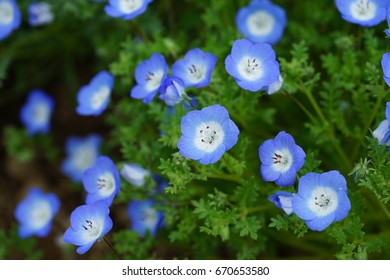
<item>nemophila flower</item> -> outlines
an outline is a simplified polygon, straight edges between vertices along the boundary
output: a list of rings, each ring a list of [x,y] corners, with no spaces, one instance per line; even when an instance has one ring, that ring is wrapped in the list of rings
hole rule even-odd
[[[131,91],[130,96],[137,99],[143,99],[144,103],[148,103],[152,101],[157,92],[158,92],[161,85],[162,81],[166,78],[168,70],[168,66],[163,55],[157,53],[153,53],[149,59],[142,62],[136,67],[135,72],[135,77],[137,84]]]
[[[127,211],[129,217],[131,221],[131,229],[137,232],[140,236],[144,236],[148,230],[153,236],[156,234],[158,228],[162,227],[163,223],[163,211],[158,211],[155,207],[155,202],[152,200],[146,200],[142,201],[136,200],[132,200],[128,206]]]
[[[165,102],[167,106],[174,106],[179,103],[183,101],[187,96],[184,89],[184,82],[179,78],[174,76],[170,76],[170,77],[165,78],[160,88],[160,94],[159,98]]]
[[[54,21],[54,16],[52,12],[51,13],[51,8],[49,4],[44,2],[39,2],[41,3],[33,3],[29,4],[28,9],[28,21],[31,26],[39,26],[49,24]]]
[[[93,165],[84,172],[82,178],[83,184],[85,189],[87,193],[86,200],[86,204],[92,204],[98,201],[106,201],[107,205],[111,205],[115,196],[117,195],[120,190],[120,178],[118,169],[110,158],[105,156],[99,156]]]
[[[373,132],[373,136],[377,139],[379,144],[384,144],[388,146],[390,146],[390,128],[389,124],[390,114],[390,102],[387,102],[386,105],[386,109],[385,116],[386,114],[386,119],[382,121],[379,125]]]
[[[239,39],[234,42],[231,53],[225,60],[225,69],[236,81],[241,88],[254,92],[269,86],[278,80],[280,73],[279,64],[276,59],[276,55],[271,45],[264,43],[259,43],[255,44],[246,39]]]
[[[248,39],[255,43],[263,42],[264,43],[274,44],[278,42],[283,35],[287,20],[286,14],[284,9],[268,0],[264,0],[262,1],[252,1],[249,5],[244,7],[239,10],[236,16],[236,25],[240,32]]]
[[[175,62],[172,66],[172,72],[173,76],[179,77],[184,83],[184,87],[197,87],[195,88],[203,87],[209,85],[211,77],[212,72],[215,67],[217,59],[215,55],[211,53],[206,53],[199,49],[198,47],[187,52],[184,58]]]
[[[114,78],[109,72],[105,71],[101,71],[93,78],[89,84],[84,86],[79,90],[77,98],[78,102],[78,106],[75,111],[80,115],[89,116],[91,115],[96,116],[100,115],[106,108],[109,102],[114,82]]]
[[[287,215],[290,215],[292,212],[293,214],[292,203],[292,198],[295,194],[287,192],[281,191],[279,191],[268,197],[268,200],[275,204],[278,208],[282,209]]]
[[[387,85],[390,87],[390,53],[385,53],[382,55],[381,64],[383,72],[383,77]]]
[[[113,225],[111,218],[109,216],[109,209],[104,201],[100,201],[90,205],[83,205],[78,207],[71,213],[70,222],[70,226],[64,234],[63,238],[64,242],[79,246],[76,250],[78,254],[84,254],[91,248],[94,243],[110,231]]]
[[[131,163],[129,163],[122,166],[120,173],[121,175],[126,181],[135,186],[138,187],[145,185],[145,179],[150,176],[150,172],[141,166],[137,164]]]
[[[274,139],[270,139],[263,142],[263,143],[259,148],[259,156],[261,163],[260,171],[264,181],[273,181],[278,185],[283,187],[290,186],[294,184],[296,174],[303,166],[306,155],[302,148],[295,144],[294,138],[289,134],[281,130]]]
[[[270,95],[275,93],[281,89],[283,85],[283,79],[281,75],[279,75],[278,79],[270,85],[264,88],[263,90],[264,90]]]
[[[228,112],[223,106],[216,104],[202,109],[188,112],[181,120],[181,127],[182,135],[179,140],[178,147],[182,156],[188,158],[198,161],[203,164],[212,164],[219,160],[225,152],[234,146],[238,140],[239,130],[234,122],[230,118]]]
[[[5,38],[10,35],[11,32],[19,27],[21,23],[21,14],[18,6],[16,1],[14,0],[0,0],[0,40],[4,39]]]
[[[108,0],[109,4],[105,7],[105,11],[109,16],[114,17],[120,17],[126,20],[128,20],[132,19],[141,14],[145,12],[149,3],[153,1],[154,0]]]
[[[387,8],[390,3],[390,0],[336,0],[336,6],[343,18],[346,21],[360,25],[364,27],[369,27],[374,26],[378,24],[386,19],[386,14]]]
[[[88,168],[94,164],[100,153],[99,150],[102,140],[100,136],[95,134],[92,134],[85,137],[69,137],[65,145],[66,157],[63,161],[61,165],[61,169],[63,173],[71,178],[75,182],[81,182],[84,171]]]
[[[294,213],[300,218],[304,220],[309,228],[317,231],[321,231],[328,227],[333,222],[339,221],[345,218],[351,208],[350,200],[347,195],[347,187],[345,178],[337,171],[331,171],[320,174],[310,172],[301,177],[298,186],[298,192],[292,199],[292,205]]]
[[[33,135],[39,133],[47,133],[50,129],[50,121],[54,106],[54,102],[52,98],[43,91],[41,90],[34,90],[30,92],[27,100],[20,112],[20,119],[26,128],[29,135]]]
[[[33,235],[40,237],[44,237],[48,235],[52,227],[52,221],[54,217],[58,212],[60,208],[60,202],[58,198],[55,194],[42,192],[39,188],[33,187],[29,191],[25,199],[19,202],[15,210],[15,217],[19,224],[18,233],[21,238],[26,238]]]

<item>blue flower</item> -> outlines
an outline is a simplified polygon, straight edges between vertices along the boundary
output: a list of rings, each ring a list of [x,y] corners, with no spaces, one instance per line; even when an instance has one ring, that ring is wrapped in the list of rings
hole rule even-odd
[[[234,42],[231,53],[225,60],[225,69],[236,81],[241,88],[254,92],[269,86],[278,80],[280,73],[279,64],[276,59],[276,55],[271,45],[264,43],[260,43],[254,44],[246,39],[239,39]]]
[[[50,121],[54,106],[54,102],[52,98],[43,91],[41,90],[34,90],[30,92],[27,100],[20,112],[20,117],[21,121],[25,126],[29,135],[33,135],[39,133],[47,133],[50,129]]]
[[[215,67],[217,59],[215,55],[211,53],[205,53],[201,50],[198,47],[187,52],[184,58],[175,62],[172,66],[172,74],[175,76],[180,78],[184,83],[184,87],[197,87],[195,88],[203,87],[209,85],[211,77],[212,72]]]
[[[87,193],[86,200],[86,204],[92,204],[99,201],[106,201],[109,207],[112,203],[114,198],[120,190],[120,179],[119,172],[112,160],[108,157],[104,156],[99,156],[93,165],[85,171],[82,177],[83,184],[85,189]]]
[[[39,2],[41,3],[31,3],[28,7],[28,21],[31,26],[39,26],[49,24],[54,21],[54,16],[52,12],[51,13],[51,8],[49,4],[44,2]]]
[[[278,79],[270,85],[262,89],[264,90],[270,95],[274,94],[275,93],[281,89],[283,85],[283,81],[284,81],[281,75],[279,75]]]
[[[260,171],[264,181],[275,181],[276,184],[283,187],[290,186],[294,184],[296,174],[303,166],[306,155],[302,148],[295,144],[293,137],[289,134],[281,130],[274,139],[270,139],[263,142],[263,143],[259,148],[259,156],[261,163]]]
[[[386,105],[386,110],[385,114],[386,116],[386,120],[383,120],[379,125],[373,132],[373,136],[377,139],[379,144],[385,144],[386,146],[390,146],[390,128],[389,124],[390,114],[390,102],[387,102]]]
[[[168,70],[168,66],[163,55],[157,53],[153,53],[149,59],[140,63],[135,70],[135,77],[137,84],[131,91],[130,95],[132,98],[141,99],[147,104],[151,102],[158,91],[161,85],[162,81],[166,78]]]
[[[78,102],[78,106],[76,109],[77,113],[81,115],[88,116],[92,115],[97,116],[99,115],[106,109],[110,99],[111,91],[113,87],[114,79],[110,73],[106,71],[101,71],[93,78],[89,84],[84,86],[79,90],[77,98]]]
[[[181,120],[181,127],[182,135],[178,143],[178,147],[182,156],[188,158],[198,161],[203,164],[209,164],[214,163],[220,159],[224,153],[235,145],[238,139],[239,130],[234,122],[229,117],[228,111],[223,106],[216,104],[202,109],[188,112]]]
[[[290,215],[292,212],[293,214],[292,203],[292,198],[295,194],[287,192],[281,191],[279,191],[268,197],[268,200],[275,204],[278,208],[282,209],[287,215]]]
[[[390,87],[390,53],[388,52],[389,53],[384,53],[381,60],[381,64],[383,72],[383,77],[387,85]]]
[[[20,26],[21,22],[21,14],[18,6],[16,1],[14,0],[0,0],[0,40],[1,40],[7,37],[13,30],[18,28]]]
[[[378,24],[386,19],[386,10],[389,4],[390,4],[390,0],[336,0],[336,6],[345,21],[360,25],[364,27],[369,27],[374,26]]]
[[[154,173],[153,178],[157,185],[156,188],[156,193],[159,192],[163,192],[167,186],[169,186],[168,182],[159,175]]]
[[[261,1],[252,1],[249,5],[242,8],[238,11],[236,18],[236,25],[240,32],[248,39],[255,43],[264,43],[275,44],[282,38],[287,21],[285,10],[279,6],[272,3],[271,1],[265,0]]]
[[[71,213],[70,222],[70,226],[64,234],[63,238],[64,242],[79,246],[76,250],[78,254],[83,254],[87,252],[98,239],[102,238],[111,230],[113,223],[109,215],[109,209],[104,201],[103,201],[90,205],[83,205],[78,207]]]
[[[309,228],[317,231],[321,231],[328,227],[333,222],[339,221],[345,218],[351,208],[350,200],[347,195],[347,187],[345,178],[337,171],[330,171],[320,174],[310,172],[300,178],[298,186],[298,192],[292,199],[292,205],[294,213],[300,218],[304,220]]]
[[[99,150],[102,140],[100,136],[95,134],[90,135],[85,137],[69,137],[65,145],[66,157],[63,161],[61,165],[61,169],[63,173],[71,178],[75,182],[81,182],[84,171],[95,163],[96,160],[99,155]]]
[[[58,212],[60,208],[60,202],[57,196],[51,193],[47,194],[43,192],[38,188],[35,187],[30,189],[25,199],[19,202],[15,210],[15,217],[19,224],[18,233],[21,238],[26,238],[30,236],[35,235],[39,237],[46,237],[51,230],[52,225],[52,221],[54,217]]]
[[[129,163],[124,165],[121,169],[121,174],[124,179],[131,184],[137,187],[139,187],[145,185],[145,178],[150,176],[150,172],[139,165],[133,163]]]
[[[180,78],[173,76],[169,77],[167,77],[163,82],[160,88],[160,94],[159,98],[165,102],[167,106],[174,106],[179,103],[183,101],[187,96],[184,89],[184,83]]]
[[[129,217],[131,221],[131,229],[137,232],[140,236],[144,236],[148,230],[155,237],[157,229],[163,226],[163,211],[157,211],[155,207],[155,202],[152,200],[146,200],[142,201],[136,200],[132,200],[128,206],[127,211]]]
[[[141,14],[145,12],[149,3],[153,1],[154,0],[108,0],[109,4],[105,7],[105,11],[109,16],[114,17],[120,17],[124,19],[124,20],[128,20],[132,19]]]

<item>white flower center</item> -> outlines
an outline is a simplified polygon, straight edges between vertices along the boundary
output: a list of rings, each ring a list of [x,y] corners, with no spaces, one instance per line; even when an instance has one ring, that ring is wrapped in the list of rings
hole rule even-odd
[[[14,17],[14,12],[13,7],[10,2],[1,2],[0,5],[0,24],[5,25],[9,24],[13,21]]]
[[[120,0],[119,3],[119,11],[120,9],[123,13],[127,13],[128,14],[133,12],[141,8],[143,4],[143,1],[141,0]]]
[[[338,205],[338,197],[336,192],[332,189],[328,187],[322,187],[320,186],[315,189],[314,189],[310,198],[308,201],[308,206],[310,210],[314,212],[317,216],[322,217],[327,215],[335,211]]]
[[[359,20],[365,21],[370,20],[376,16],[377,8],[376,4],[369,0],[358,0],[352,3],[351,2],[350,9],[351,15],[355,18]]]
[[[102,105],[107,99],[110,94],[110,90],[109,87],[105,86],[103,86],[98,89],[98,90],[94,92],[91,98],[91,107],[94,109],[99,109]]]
[[[83,170],[83,171],[90,167],[94,162],[96,158],[96,154],[95,149],[91,147],[86,145],[82,145],[75,151],[73,159],[73,163],[76,169]]]
[[[105,197],[111,195],[115,189],[115,180],[111,172],[105,172],[103,175],[98,177],[96,184],[100,194]]]
[[[45,124],[48,120],[50,116],[50,112],[49,108],[46,104],[42,103],[38,103],[40,104],[36,104],[32,112],[34,121],[38,124]]]
[[[82,226],[85,231],[84,234],[87,235],[87,239],[92,240],[97,239],[100,235],[103,229],[101,223],[98,222],[100,221],[92,221],[88,219],[85,219],[84,224],[83,222]]]
[[[189,77],[192,82],[198,82],[204,79],[205,75],[205,71],[204,67],[196,66],[198,65],[191,64],[190,68],[189,66],[188,68],[189,72]]]
[[[287,171],[291,168],[293,161],[292,156],[289,150],[287,149],[282,149],[284,150],[276,151],[275,150],[273,157],[272,156],[273,162],[273,168],[277,171],[283,173]]]
[[[256,80],[262,77],[263,73],[263,70],[262,70],[260,61],[256,58],[250,57],[248,56],[244,56],[238,64],[237,67],[238,67],[238,71],[242,77],[243,77],[247,80],[252,81]]]
[[[265,11],[261,10],[260,10],[251,14],[247,19],[247,26],[249,30],[250,33],[256,36],[263,36],[267,35],[272,32],[273,28],[274,28],[275,20],[273,16]]]
[[[153,72],[149,71],[146,77],[145,78],[146,83],[147,81],[146,88],[149,91],[157,90],[156,89],[160,87],[162,78],[164,74],[165,73],[161,70],[160,70]]]
[[[141,212],[141,218],[146,228],[151,229],[155,227],[158,221],[158,217],[156,209],[152,207],[148,207]]]
[[[52,212],[51,209],[50,205],[45,201],[40,201],[33,206],[30,213],[31,217],[31,222],[35,229],[36,228],[41,228],[46,225],[49,220],[50,220]]]
[[[216,122],[212,121],[211,122],[205,123],[200,124],[196,129],[197,130],[197,134],[194,140],[194,143],[197,148],[206,152],[206,153],[210,153],[217,149],[219,145],[223,142],[224,136],[224,132],[220,124]]]

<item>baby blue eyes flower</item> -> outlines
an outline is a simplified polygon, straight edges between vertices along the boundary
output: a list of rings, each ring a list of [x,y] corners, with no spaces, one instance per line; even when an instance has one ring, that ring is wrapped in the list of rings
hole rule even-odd
[[[273,181],[278,185],[283,187],[290,186],[294,184],[296,174],[303,166],[306,155],[302,148],[295,144],[293,137],[289,134],[281,130],[275,138],[264,141],[262,145],[259,148],[259,156],[261,163],[260,171],[264,181]]]
[[[14,0],[0,0],[0,40],[1,40],[7,37],[13,30],[18,28],[20,26],[21,22],[21,15],[18,5],[17,7],[17,2]]]
[[[102,140],[100,136],[95,134],[90,135],[85,137],[71,137],[67,140],[65,145],[65,149],[67,156],[63,161],[61,167],[62,172],[66,175],[70,177],[74,182],[81,182],[84,171],[95,163],[96,160],[99,155],[99,150]]]
[[[337,171],[331,171],[320,174],[316,173],[308,173],[300,178],[298,186],[298,192],[292,199],[292,205],[294,213],[300,218],[304,220],[310,229],[318,231],[322,231],[330,225],[331,223],[339,221],[345,218],[351,208],[350,200],[347,195],[347,187],[345,178]]]
[[[128,206],[127,212],[129,217],[131,221],[131,229],[137,232],[140,236],[144,236],[148,230],[154,237],[156,235],[157,229],[163,225],[163,215],[162,211],[158,211],[155,207],[155,202],[152,200],[138,201],[140,200],[132,200]]]
[[[387,102],[386,105],[386,110],[385,114],[386,116],[386,120],[383,120],[379,125],[373,132],[373,136],[377,139],[379,144],[383,144],[389,146],[390,146],[390,129],[389,125],[390,113],[390,102]]]
[[[174,106],[179,103],[183,101],[183,99],[187,97],[187,96],[184,89],[184,83],[181,79],[177,77],[171,76],[172,77],[167,77],[163,82],[160,88],[160,94],[159,98],[165,102],[167,106]]]
[[[292,197],[295,195],[292,193],[281,191],[279,191],[274,194],[268,197],[268,200],[275,204],[275,206],[276,206],[281,209],[288,215],[290,215],[292,212],[293,214],[292,203]]]
[[[163,55],[155,53],[153,53],[149,59],[142,62],[136,67],[135,72],[135,77],[137,84],[131,91],[130,95],[132,98],[141,99],[147,104],[151,102],[158,91],[159,91],[162,81],[166,78],[168,70],[168,66]]]
[[[275,93],[281,89],[283,85],[283,81],[284,81],[281,75],[279,75],[278,79],[270,85],[269,86],[264,88],[268,95],[271,95]]]
[[[268,87],[276,81],[278,80],[280,73],[279,64],[276,59],[276,55],[271,45],[264,43],[260,43],[254,44],[248,40],[244,39],[239,39],[234,42],[231,53],[225,60],[225,66],[226,70],[236,81],[241,88],[254,92]]]
[[[83,254],[87,252],[98,239],[102,238],[111,230],[113,223],[109,215],[109,209],[104,201],[98,202],[91,205],[83,205],[76,208],[72,213],[70,219],[70,226],[64,234],[63,238],[64,242],[79,246],[76,250],[78,254]]]
[[[386,10],[390,2],[389,0],[336,0],[336,6],[345,21],[360,25],[364,27],[369,27],[374,26],[378,24],[386,19]]]
[[[54,21],[54,16],[52,12],[51,11],[49,3],[41,2],[39,3],[31,3],[28,7],[28,20],[30,25],[33,26],[39,26],[49,24]]]
[[[383,77],[387,85],[390,87],[390,53],[384,53],[381,60],[381,64],[383,72]]]
[[[54,106],[54,102],[51,97],[41,90],[33,90],[29,95],[27,101],[22,108],[20,112],[20,117],[21,121],[25,126],[29,135],[33,135],[39,133],[47,133],[50,129],[50,120],[53,110]]]
[[[114,17],[120,17],[124,19],[124,20],[128,20],[132,19],[141,14],[145,12],[149,3],[153,1],[154,0],[108,0],[109,4],[105,7],[105,11],[109,16]]]
[[[49,233],[51,229],[52,225],[52,221],[54,217],[58,212],[60,208],[60,202],[57,196],[51,193],[47,194],[43,192],[38,188],[35,187],[30,189],[25,199],[18,204],[15,210],[15,215],[16,219],[19,223],[18,233],[21,238],[26,238],[30,236],[35,235],[39,237],[46,237]]]
[[[85,189],[87,193],[86,200],[86,204],[92,204],[99,201],[105,201],[109,207],[112,203],[114,198],[120,190],[120,179],[119,172],[112,160],[108,157],[104,156],[99,156],[93,165],[85,171],[82,177],[83,184]]]
[[[173,76],[179,77],[184,83],[184,87],[197,87],[195,88],[203,87],[209,85],[211,77],[212,72],[215,67],[217,59],[216,56],[211,53],[205,53],[201,50],[198,47],[187,52],[184,58],[175,62],[172,66],[172,72]]]
[[[93,78],[89,84],[84,86],[79,90],[77,98],[79,106],[75,109],[79,115],[90,116],[98,116],[106,109],[109,102],[114,82],[114,78],[109,72],[105,71],[101,71]]]
[[[223,106],[216,104],[202,109],[189,112],[181,119],[181,127],[182,135],[179,140],[178,147],[182,156],[188,158],[198,161],[203,164],[212,164],[219,160],[225,152],[234,146],[238,140],[239,130],[234,122],[230,118],[228,112]]]
[[[145,178],[150,177],[150,172],[139,165],[137,164],[128,163],[130,164],[125,164],[121,169],[120,173],[121,175],[126,181],[135,186],[138,187],[145,185]]]
[[[255,43],[263,43],[276,44],[282,37],[287,22],[286,13],[281,7],[272,3],[271,1],[265,0],[261,1],[252,1],[249,5],[242,8],[238,11],[236,18],[236,25],[240,32],[248,39]]]

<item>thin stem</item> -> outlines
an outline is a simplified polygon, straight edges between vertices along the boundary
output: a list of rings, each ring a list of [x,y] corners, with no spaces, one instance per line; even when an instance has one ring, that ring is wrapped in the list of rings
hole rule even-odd
[[[105,243],[110,249],[113,254],[116,258],[118,260],[120,259],[118,255],[115,250],[111,244],[106,238],[104,235],[103,239]]]
[[[325,122],[327,121],[324,114],[323,113],[321,109],[315,99],[311,92],[312,91],[307,90],[304,86],[300,85],[298,85],[299,89],[306,95],[316,112],[319,117],[320,117],[321,121]]]
[[[241,184],[243,183],[242,179],[234,175],[224,173],[220,173],[218,174],[212,174],[208,176],[208,178],[215,179],[220,179],[228,181],[232,181]]]
[[[319,121],[309,112],[309,111],[302,103],[291,94],[287,94],[289,98],[291,98],[302,110],[310,119],[312,121],[316,123]]]
[[[382,201],[379,200],[379,203],[381,207],[388,219],[390,219],[390,213],[389,211]]]

